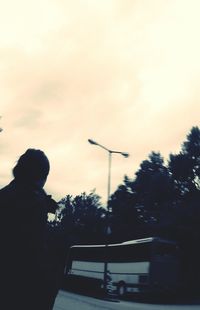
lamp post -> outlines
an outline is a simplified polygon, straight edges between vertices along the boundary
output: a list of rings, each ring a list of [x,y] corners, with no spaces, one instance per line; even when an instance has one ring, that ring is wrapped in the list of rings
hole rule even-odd
[[[119,151],[111,150],[102,145],[91,139],[87,139],[90,144],[98,146],[102,148],[108,152],[108,180],[107,199],[107,204],[106,221],[107,225],[106,230],[106,234],[108,234],[109,226],[108,222],[109,216],[108,218],[110,210],[109,209],[109,202],[111,183],[111,168],[112,154],[120,154],[126,158],[130,156],[129,155],[128,153]],[[106,295],[106,296],[108,295],[107,284],[108,266],[107,256],[104,263],[104,281],[103,286],[104,284],[104,292]],[[106,249],[108,245],[108,241],[106,237],[105,250],[106,254],[107,253]]]

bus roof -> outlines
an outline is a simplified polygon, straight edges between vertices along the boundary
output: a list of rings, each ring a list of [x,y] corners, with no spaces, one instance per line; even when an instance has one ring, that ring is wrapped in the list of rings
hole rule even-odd
[[[138,239],[126,241],[121,243],[109,244],[108,245],[109,247],[116,246],[130,245],[134,244],[145,243],[158,242],[172,244],[176,244],[175,241],[171,241],[171,240],[164,239],[157,237],[150,237],[146,238]],[[94,244],[82,245],[78,244],[80,245],[74,245],[70,247],[72,248],[76,247],[77,248],[96,247],[104,247],[107,245],[103,244]]]

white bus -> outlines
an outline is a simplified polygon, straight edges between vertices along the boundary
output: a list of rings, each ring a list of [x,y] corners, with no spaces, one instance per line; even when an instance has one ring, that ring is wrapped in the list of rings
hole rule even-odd
[[[175,242],[158,238],[152,237],[149,238],[134,240],[116,244],[102,245],[75,245],[70,248],[65,271],[65,277],[68,283],[72,283],[76,287],[92,285],[92,287],[103,287],[104,275],[104,268],[105,260],[107,263],[107,270],[112,281],[112,285],[117,293],[121,296],[133,292],[166,292],[175,291],[179,285],[179,269],[178,248]]]

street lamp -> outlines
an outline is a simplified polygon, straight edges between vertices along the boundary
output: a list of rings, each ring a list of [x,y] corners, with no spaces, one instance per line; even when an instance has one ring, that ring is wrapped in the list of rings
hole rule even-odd
[[[102,145],[91,139],[88,139],[88,142],[93,145],[96,145],[102,148],[108,152],[109,159],[108,164],[108,183],[107,200],[107,204],[109,200],[110,195],[110,191],[111,177],[111,166],[112,154],[115,153],[120,154],[126,158],[129,157],[129,154],[125,152],[111,150]],[[107,210],[108,208],[108,204],[107,205]]]
[[[98,146],[102,148],[108,152],[108,181],[107,200],[107,207],[106,218],[106,222],[108,223],[109,207],[110,188],[111,182],[111,165],[112,155],[113,153],[120,154],[126,158],[129,157],[129,154],[125,152],[111,150],[102,145],[91,139],[87,139],[90,144]],[[107,284],[108,264],[107,259],[106,257],[104,264],[104,291],[107,296],[108,293],[107,288]],[[108,245],[108,241],[106,237],[105,250],[107,253],[106,249]],[[108,234],[109,227],[107,223],[107,227],[106,232]]]

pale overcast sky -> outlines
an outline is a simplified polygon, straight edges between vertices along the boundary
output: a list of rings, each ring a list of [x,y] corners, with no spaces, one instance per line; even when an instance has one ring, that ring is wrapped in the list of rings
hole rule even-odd
[[[200,93],[199,89],[200,73],[200,42],[199,38],[200,26],[200,0],[17,0],[0,0],[0,113],[2,117],[0,125],[4,130],[0,134],[0,159],[1,165],[0,186],[7,184],[12,178],[11,171],[19,156],[28,148],[42,149],[50,159],[51,170],[45,189],[58,200],[68,194],[76,195],[84,191],[88,192],[95,188],[97,193],[106,199],[107,189],[108,157],[104,150],[87,142],[88,137],[109,148],[130,153],[128,160],[118,154],[113,155],[111,189],[112,193],[122,181],[125,174],[132,178],[142,160],[146,159],[150,151],[160,151],[166,160],[169,154],[179,152],[181,145],[192,126],[199,126],[200,106]]]

